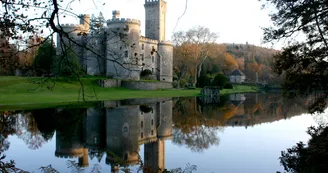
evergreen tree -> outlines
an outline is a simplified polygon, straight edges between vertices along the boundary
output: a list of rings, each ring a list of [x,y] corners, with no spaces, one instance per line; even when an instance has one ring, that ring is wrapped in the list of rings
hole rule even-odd
[[[39,75],[49,75],[52,71],[54,63],[54,60],[56,55],[56,51],[54,45],[53,46],[51,39],[47,40],[42,44],[38,50],[38,53],[35,58],[33,62],[33,66],[38,76]]]

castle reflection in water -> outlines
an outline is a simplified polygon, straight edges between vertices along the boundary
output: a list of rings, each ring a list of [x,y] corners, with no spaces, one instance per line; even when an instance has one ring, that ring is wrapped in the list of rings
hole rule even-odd
[[[85,167],[89,165],[88,162],[89,157],[88,154],[99,150],[107,151],[106,163],[111,165],[113,173],[118,171],[118,167],[139,164],[141,160],[139,153],[140,145],[144,144],[144,163],[143,168],[144,172],[155,170],[165,169],[165,144],[164,140],[171,138],[172,134],[172,100],[168,99],[161,99],[155,102],[151,99],[144,99],[142,100],[114,101],[103,102],[101,108],[89,108],[85,110],[83,120],[68,130],[65,127],[63,131],[57,128],[56,135],[56,150],[55,155],[58,157],[79,157],[79,166]],[[58,113],[66,110],[57,109]]]
[[[97,158],[99,162],[105,157],[106,164],[110,165],[113,172],[118,172],[123,167],[128,167],[132,165],[137,165],[146,173],[150,173],[165,169],[165,140],[172,139],[172,143],[178,145],[185,145],[193,151],[203,151],[213,145],[219,145],[219,138],[216,130],[228,126],[242,126],[247,127],[263,123],[267,123],[296,116],[306,112],[306,104],[310,99],[286,100],[278,94],[257,94],[236,94],[215,99],[211,104],[211,99],[191,98],[136,99],[119,101],[106,101],[99,103],[93,103],[85,108],[62,108],[12,112],[11,117],[16,119],[12,127],[20,127],[21,122],[26,121],[26,132],[34,128],[33,134],[37,131],[49,141],[56,131],[56,145],[55,156],[61,158],[77,158],[79,167],[89,167],[89,159]],[[11,134],[19,135],[21,129],[11,129]],[[9,112],[0,112],[3,117],[8,117]],[[144,145],[144,153],[140,153],[140,145]],[[204,133],[196,133],[202,129]],[[28,127],[34,125],[38,128]]]

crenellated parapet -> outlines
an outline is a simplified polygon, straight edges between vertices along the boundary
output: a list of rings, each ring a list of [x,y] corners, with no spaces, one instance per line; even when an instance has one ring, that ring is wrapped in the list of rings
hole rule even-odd
[[[107,20],[107,24],[108,26],[112,24],[123,23],[131,24],[135,24],[139,25],[141,24],[140,20],[128,18],[114,18],[116,19],[111,19]]]
[[[173,46],[172,42],[168,41],[161,41],[157,44],[162,45]]]
[[[65,32],[72,33],[89,33],[89,27],[88,25],[76,24],[64,24],[60,25],[60,27],[58,25],[57,28],[59,28],[61,27]]]
[[[59,26],[56,27],[61,28],[59,27],[63,28],[63,30],[69,32],[76,31],[80,31],[82,27],[80,24],[63,24]]]
[[[158,4],[159,2],[164,3],[166,3],[166,1],[162,0],[145,0],[145,2],[144,6],[149,6]]]
[[[140,37],[140,40],[138,41],[146,43],[158,44],[159,43],[158,40],[148,38],[144,37]]]

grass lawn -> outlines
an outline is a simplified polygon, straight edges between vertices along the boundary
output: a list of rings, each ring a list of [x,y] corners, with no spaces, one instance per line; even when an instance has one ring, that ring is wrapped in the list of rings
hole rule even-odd
[[[8,77],[0,77],[0,109],[17,107],[26,108],[38,108],[53,107],[62,105],[75,104],[79,101],[82,101],[81,83],[77,81],[73,81],[61,79],[57,80],[53,78],[49,79],[44,82],[45,78]],[[97,78],[83,78],[81,81],[84,87],[84,93],[85,100],[89,101],[112,100],[117,100],[133,98],[169,97],[173,97],[196,96],[200,95],[200,89],[186,90],[178,90],[174,89],[150,91],[132,90],[121,88],[105,88],[99,87],[96,83]],[[239,86],[234,86],[234,89],[225,89],[220,92],[223,94],[237,93],[244,92],[254,92],[258,91],[258,87],[238,85]]]

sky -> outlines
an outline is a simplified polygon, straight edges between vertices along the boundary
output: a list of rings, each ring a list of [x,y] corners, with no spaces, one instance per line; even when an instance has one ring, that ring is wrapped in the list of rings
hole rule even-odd
[[[218,43],[240,43],[244,44],[247,42],[250,44],[275,48],[279,48],[281,45],[262,44],[262,40],[263,32],[261,27],[271,26],[271,22],[268,14],[268,10],[261,10],[261,3],[257,0],[176,0],[167,0],[167,40],[170,40],[172,33],[178,31],[185,31],[195,26],[206,26],[213,32],[218,33],[219,37],[217,40]],[[80,1],[75,1],[71,6],[74,12],[78,14],[97,14],[101,11],[106,19],[111,19],[113,10],[121,10],[121,18],[128,18],[139,19],[141,22],[142,34],[144,34],[145,19],[144,0],[82,0]],[[62,23],[77,23],[79,19],[62,19]],[[186,1],[188,3],[186,12],[177,23],[178,18],[182,15],[185,9]]]

